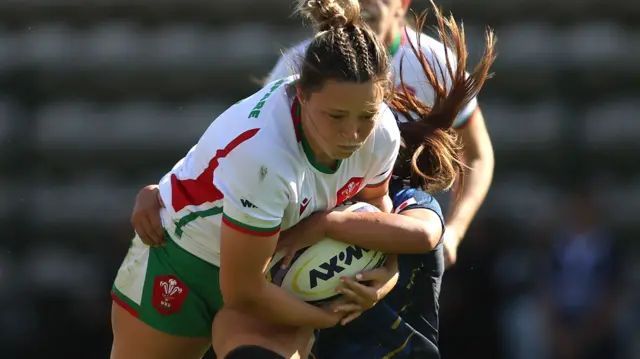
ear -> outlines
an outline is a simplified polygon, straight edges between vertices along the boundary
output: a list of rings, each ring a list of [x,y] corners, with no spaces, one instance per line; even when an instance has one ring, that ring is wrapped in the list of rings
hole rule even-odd
[[[295,86],[296,94],[297,97],[300,102],[304,102],[305,98],[306,99],[304,91],[303,91],[299,85],[300,84],[296,82],[294,86]]]

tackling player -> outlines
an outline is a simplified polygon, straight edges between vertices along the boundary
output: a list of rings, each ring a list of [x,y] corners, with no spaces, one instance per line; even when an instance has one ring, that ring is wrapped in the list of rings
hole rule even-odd
[[[447,265],[455,263],[457,256],[457,249],[475,215],[485,198],[492,181],[494,165],[494,156],[492,146],[477,99],[473,98],[460,112],[453,126],[464,144],[463,155],[465,163],[468,167],[460,187],[456,187],[452,197],[457,199],[448,205],[446,230],[444,244]],[[418,46],[431,64],[444,64],[447,54],[447,48],[439,41],[407,26],[405,19],[411,0],[361,0],[363,11],[363,18],[386,46],[391,59],[392,70],[395,75],[395,84],[399,89],[403,80],[407,90],[413,92],[423,103],[432,105],[434,100],[434,90],[429,81],[425,79],[420,63],[420,59],[412,50],[412,46]],[[268,82],[298,72],[300,61],[304,56],[305,51],[311,40],[306,40],[285,52],[280,58],[270,74]],[[441,77],[442,83],[451,84]],[[402,79],[397,75],[402,71]],[[440,76],[440,72],[435,73]]]

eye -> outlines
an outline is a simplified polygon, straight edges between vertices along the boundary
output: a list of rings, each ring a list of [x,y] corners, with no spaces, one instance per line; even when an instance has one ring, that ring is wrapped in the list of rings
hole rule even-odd
[[[333,119],[339,120],[344,118],[344,115],[338,114],[328,114],[329,117]]]
[[[376,113],[368,113],[370,114],[365,114],[360,117],[362,120],[367,121],[373,121],[375,119],[376,115]]]

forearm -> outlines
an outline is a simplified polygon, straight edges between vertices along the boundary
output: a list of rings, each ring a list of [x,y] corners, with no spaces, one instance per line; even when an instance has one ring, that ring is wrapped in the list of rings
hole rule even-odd
[[[357,196],[353,199],[360,201],[365,202],[377,207],[380,211],[386,213],[390,213],[393,209],[393,204],[392,200],[389,195],[385,195],[380,197],[372,198],[366,198],[361,196]]]
[[[327,237],[343,242],[386,253],[407,254],[428,252],[432,249],[430,236],[422,221],[412,217],[388,213],[374,213],[340,212],[335,211],[328,213],[325,217],[323,226]]]
[[[233,306],[251,315],[274,324],[296,327],[307,327],[320,329],[334,326],[337,323],[333,323],[326,310],[306,303],[294,297],[279,287],[271,283],[266,282],[262,287],[256,291],[246,300]]]
[[[449,227],[453,227],[461,237],[463,237],[485,198],[492,182],[494,167],[493,151],[481,156],[475,156],[466,164],[471,168],[466,171],[463,186],[457,189],[452,192],[453,201],[447,217],[447,223]]]

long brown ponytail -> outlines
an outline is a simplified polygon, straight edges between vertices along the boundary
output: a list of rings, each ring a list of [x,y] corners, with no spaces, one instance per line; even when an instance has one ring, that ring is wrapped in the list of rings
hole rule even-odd
[[[462,147],[452,126],[458,114],[470,100],[477,96],[485,81],[490,76],[489,70],[495,59],[495,36],[491,30],[487,29],[484,54],[472,72],[467,75],[466,68],[468,55],[466,50],[464,28],[458,25],[452,16],[445,18],[437,7],[432,3],[438,24],[437,30],[445,49],[446,64],[431,63],[425,55],[418,36],[417,44],[411,43],[412,51],[418,58],[428,83],[434,90],[435,97],[432,107],[422,103],[402,81],[401,87],[404,91],[396,91],[390,102],[391,107],[410,120],[399,124],[404,144],[394,170],[395,175],[410,179],[411,187],[420,187],[430,192],[435,192],[450,189],[464,167],[461,158]],[[419,34],[426,21],[427,11],[416,17],[416,29]],[[402,64],[399,74],[402,80]],[[450,62],[455,58],[455,64]]]

